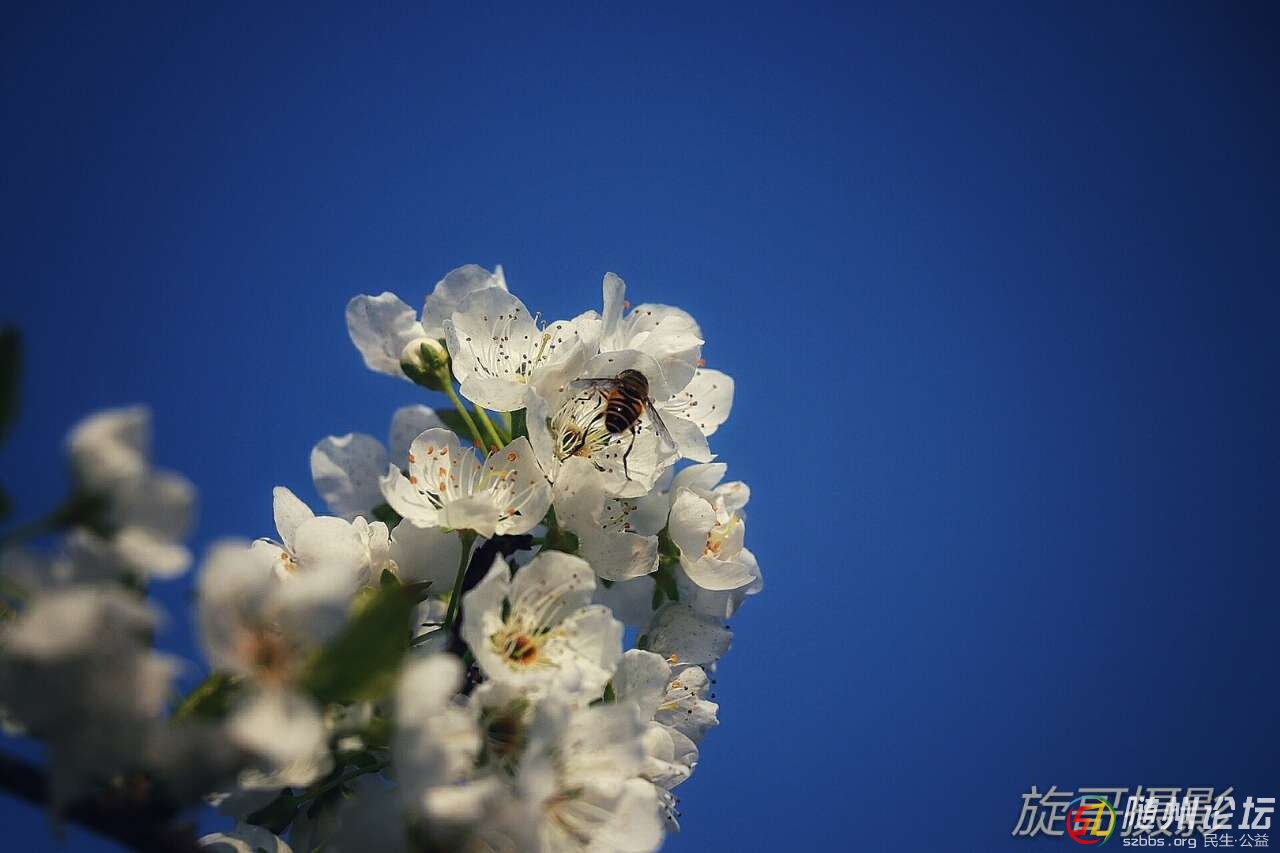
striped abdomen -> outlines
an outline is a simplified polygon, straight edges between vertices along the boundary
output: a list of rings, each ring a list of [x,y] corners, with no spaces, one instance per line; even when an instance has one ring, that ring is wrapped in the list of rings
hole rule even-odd
[[[619,434],[630,430],[639,419],[644,409],[648,395],[649,387],[646,377],[637,370],[627,369],[618,374],[615,383],[606,400],[605,423],[606,431],[611,434]]]

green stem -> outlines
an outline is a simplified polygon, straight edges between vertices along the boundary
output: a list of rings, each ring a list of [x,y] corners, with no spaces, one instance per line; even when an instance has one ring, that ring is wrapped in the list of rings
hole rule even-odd
[[[445,621],[445,630],[452,630],[456,620],[462,595],[462,587],[469,560],[471,546],[476,537],[476,532],[469,530],[458,531],[462,544],[460,562],[446,614]]]
[[[509,441],[504,439],[493,422],[489,417],[487,411],[482,407],[476,405],[475,412],[481,424],[487,431],[489,437],[497,449],[506,445]]]
[[[445,392],[451,400],[459,414],[467,425],[476,444],[481,448],[485,448],[485,442],[478,427],[472,418],[467,408],[458,396],[453,387],[452,382],[445,382],[443,387]]]

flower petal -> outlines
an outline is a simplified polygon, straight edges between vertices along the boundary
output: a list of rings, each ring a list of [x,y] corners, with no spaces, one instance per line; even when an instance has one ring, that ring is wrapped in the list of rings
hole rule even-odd
[[[647,637],[647,649],[680,663],[701,664],[713,662],[728,652],[733,634],[716,619],[696,612],[689,605],[681,603],[670,603],[655,613],[645,633]]]
[[[499,264],[492,273],[480,266],[471,264],[456,268],[448,273],[435,286],[425,300],[422,316],[422,325],[426,336],[435,339],[445,338],[444,321],[449,319],[474,292],[494,286],[505,291],[507,287],[503,270]]]
[[[405,406],[397,409],[393,415],[390,429],[388,446],[389,460],[401,468],[405,466],[409,449],[413,439],[425,431],[431,429],[447,427],[432,408],[420,404]],[[384,466],[379,467],[379,476]]]
[[[377,296],[359,295],[349,301],[346,311],[347,328],[352,341],[360,352],[367,367],[376,371],[408,380],[400,366],[400,355],[407,343],[425,336],[422,325],[418,322],[414,310],[393,293],[384,292]]]
[[[342,436],[329,436],[317,443],[312,450],[310,458],[311,473],[317,491],[334,514],[350,520],[359,515],[369,515],[376,506],[383,502],[379,481],[388,464],[387,451],[378,440],[369,435],[348,433]]]

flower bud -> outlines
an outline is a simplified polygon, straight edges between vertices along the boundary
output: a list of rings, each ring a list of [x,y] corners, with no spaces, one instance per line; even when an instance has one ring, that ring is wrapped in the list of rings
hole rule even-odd
[[[415,383],[432,390],[441,391],[450,380],[450,360],[447,350],[442,342],[429,338],[420,338],[407,344],[400,355],[400,362],[403,372]]]

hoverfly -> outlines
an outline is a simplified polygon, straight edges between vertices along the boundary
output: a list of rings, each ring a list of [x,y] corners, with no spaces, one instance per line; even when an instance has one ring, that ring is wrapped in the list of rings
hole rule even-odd
[[[643,373],[634,369],[625,369],[613,377],[580,379],[570,383],[569,390],[579,393],[586,391],[597,393],[603,401],[603,405],[581,431],[570,438],[570,446],[563,446],[565,457],[575,454],[587,444],[589,435],[602,425],[605,436],[618,436],[628,432],[632,436],[622,458],[624,475],[629,480],[628,458],[640,428],[639,420],[646,409],[658,438],[674,449],[676,445],[660,416],[649,394],[649,381]]]

